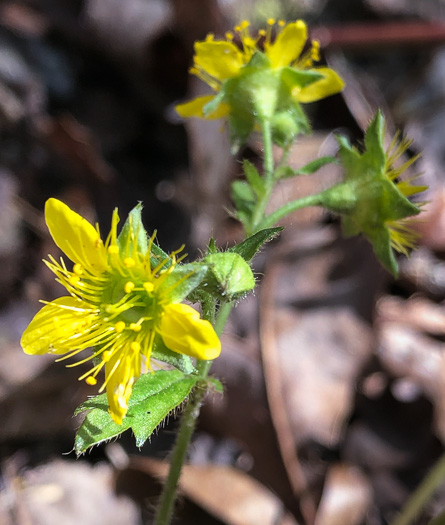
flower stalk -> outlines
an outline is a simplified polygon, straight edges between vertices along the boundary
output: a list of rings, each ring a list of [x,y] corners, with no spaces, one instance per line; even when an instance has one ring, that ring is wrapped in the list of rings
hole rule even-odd
[[[206,393],[206,388],[198,388],[194,392],[192,397],[189,401],[182,416],[180,426],[170,460],[169,472],[162,491],[155,518],[154,525],[169,525],[173,515],[178,483],[181,473],[182,467],[185,461],[189,445],[195,429],[203,399]],[[228,317],[233,307],[233,302],[225,302],[220,305],[218,313],[215,317],[215,312],[206,314],[210,317],[215,318],[214,327],[216,332],[219,337],[221,336]],[[207,378],[213,361],[198,361],[196,367],[199,376],[204,382]]]

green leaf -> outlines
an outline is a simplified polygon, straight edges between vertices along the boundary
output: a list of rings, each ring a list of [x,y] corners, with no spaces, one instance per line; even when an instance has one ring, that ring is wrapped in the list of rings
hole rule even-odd
[[[148,237],[145,229],[142,223],[141,215],[142,211],[142,204],[138,203],[129,214],[125,223],[117,239],[120,252],[130,257],[133,255],[134,240],[138,241],[137,242],[138,251],[142,254],[146,253],[148,249]]]
[[[175,367],[181,371],[186,374],[191,374],[196,372],[195,368],[190,357],[171,350],[166,346],[161,337],[156,337],[154,347],[150,358],[156,359],[163,362]]]
[[[259,174],[256,168],[251,162],[244,158],[243,165],[243,170],[246,176],[248,182],[259,199],[265,194],[265,189],[264,182],[262,178]]]
[[[108,406],[106,394],[90,399],[78,407],[75,414],[90,410],[86,416],[76,435],[75,442],[75,451],[78,455],[85,452],[88,448],[118,436],[130,428],[134,431],[137,446],[141,447],[147,439],[170,412],[183,403],[199,379],[198,376],[185,375],[177,369],[168,371],[159,371],[142,375],[136,383],[129,401],[129,409],[121,425],[115,423],[108,412]]]
[[[262,245],[276,237],[283,229],[282,227],[274,227],[261,230],[246,239],[240,243],[230,248],[228,251],[234,252],[242,256],[245,261],[248,262],[252,259],[262,246]]]
[[[232,198],[234,202],[236,210],[235,216],[246,226],[249,225],[256,200],[254,193],[250,185],[245,181],[236,180],[232,184]]]
[[[292,169],[288,166],[278,168],[275,174],[276,178],[279,179],[289,178],[294,176],[309,175],[314,173],[324,166],[331,163],[337,163],[337,158],[330,156],[325,156],[317,159],[307,164],[301,168],[297,170]]]
[[[163,293],[169,294],[170,300],[173,302],[179,302],[186,298],[201,282],[204,278],[208,270],[208,266],[204,263],[200,262],[195,262],[182,265],[176,265],[173,271],[167,277],[162,285]]]

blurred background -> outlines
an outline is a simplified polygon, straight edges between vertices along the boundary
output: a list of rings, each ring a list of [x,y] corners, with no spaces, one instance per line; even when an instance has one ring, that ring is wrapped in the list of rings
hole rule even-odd
[[[149,232],[156,228],[160,245],[170,251],[185,243],[191,258],[198,256],[212,234],[221,247],[242,240],[240,226],[228,216],[230,183],[241,175],[240,158],[261,162],[261,143],[254,137],[236,157],[232,156],[223,122],[183,121],[174,112],[174,104],[206,92],[207,87],[187,73],[193,57],[193,42],[211,32],[219,36],[245,18],[258,28],[269,17],[307,20],[312,38],[320,39],[323,57],[348,83],[343,93],[307,107],[315,133],[298,141],[290,160],[296,168],[319,156],[336,154],[335,133],[342,132],[357,142],[378,106],[387,116],[389,137],[399,128],[413,139],[409,154],[424,153],[408,176],[421,175],[421,182],[430,186],[419,224],[420,248],[408,259],[401,259],[400,279],[396,281],[380,267],[364,239],[342,239],[338,219],[315,208],[301,211],[285,220],[285,231],[254,260],[259,288],[235,308],[223,339],[224,350],[212,369],[225,385],[225,395],[208,395],[183,478],[175,524],[276,525],[382,525],[391,522],[426,473],[442,454],[445,435],[445,178],[445,1],[433,0],[1,0],[0,17],[0,523],[7,525],[143,525],[151,523],[168,454],[178,426],[174,414],[140,451],[130,433],[77,459],[71,449],[79,420],[71,416],[76,406],[95,392],[78,379],[80,368],[68,368],[47,356],[24,356],[19,344],[21,334],[39,307],[38,299],[51,300],[63,292],[41,260],[59,254],[46,229],[42,210],[47,197],[58,197],[107,232],[115,206],[123,218],[138,201],[144,202],[144,222]],[[316,192],[339,179],[338,167],[328,166],[314,176],[285,182],[274,195],[272,207],[291,197]],[[445,484],[427,505],[417,524],[425,524],[445,506]]]

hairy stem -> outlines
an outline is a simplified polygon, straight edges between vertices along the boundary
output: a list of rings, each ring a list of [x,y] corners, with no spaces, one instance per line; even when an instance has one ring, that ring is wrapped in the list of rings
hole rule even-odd
[[[249,235],[256,233],[260,229],[259,225],[264,217],[267,204],[270,199],[274,186],[275,181],[274,176],[273,146],[272,141],[272,132],[269,120],[265,120],[261,123],[264,151],[263,163],[264,169],[264,183],[265,189],[264,194],[258,201],[252,214],[252,218],[249,231],[245,232]]]
[[[320,195],[319,194],[315,195],[312,195],[295,200],[284,205],[263,219],[259,224],[259,229],[271,227],[277,223],[280,220],[292,212],[305,207],[312,206],[316,206],[321,205]]]
[[[154,523],[154,525],[169,525],[173,514],[178,482],[180,477],[182,467],[186,458],[187,451],[198,419],[203,398],[206,392],[206,388],[197,388],[187,406],[182,417],[180,426],[170,461],[170,467],[167,479],[163,488]],[[220,307],[214,323],[216,333],[221,336],[224,327],[233,305],[233,303],[222,303]],[[200,377],[205,380],[209,373],[212,361],[197,361],[196,368]],[[215,307],[213,304],[213,311],[207,311],[205,317],[215,318]]]

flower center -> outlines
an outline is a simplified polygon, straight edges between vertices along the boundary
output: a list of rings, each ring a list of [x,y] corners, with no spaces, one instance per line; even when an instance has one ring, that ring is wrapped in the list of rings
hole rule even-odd
[[[156,284],[150,280],[132,279],[121,276],[106,289],[101,307],[105,321],[113,325],[117,333],[121,333],[125,330],[131,330],[138,333],[143,328],[149,330],[153,329],[158,323],[161,317],[162,311],[162,301],[156,289]]]

